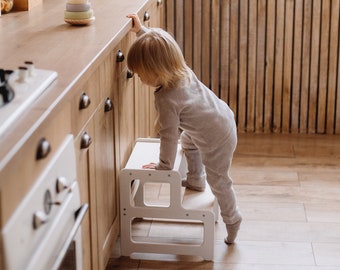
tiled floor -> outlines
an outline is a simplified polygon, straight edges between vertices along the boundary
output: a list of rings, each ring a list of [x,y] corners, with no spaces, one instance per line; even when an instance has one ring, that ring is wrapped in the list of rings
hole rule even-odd
[[[240,134],[238,144],[233,163],[232,174],[240,208],[243,214],[243,221],[236,244],[230,246],[224,245],[225,225],[220,221],[216,224],[214,260],[210,262],[202,261],[199,257],[152,254],[134,254],[132,258],[124,257],[118,257],[119,251],[119,244],[112,253],[107,269],[211,269],[244,270],[340,270],[340,136],[312,135],[274,135]],[[164,223],[152,223],[138,226],[135,234],[141,236],[151,234],[156,237],[164,234]],[[187,227],[177,226],[167,227],[166,232],[168,236],[172,234],[193,237],[201,231],[194,225]]]

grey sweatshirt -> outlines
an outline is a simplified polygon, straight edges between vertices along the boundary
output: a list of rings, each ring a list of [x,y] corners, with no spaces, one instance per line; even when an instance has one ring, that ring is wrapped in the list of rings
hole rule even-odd
[[[202,153],[208,155],[213,152],[218,151],[219,146],[225,143],[228,139],[230,133],[235,131],[236,127],[233,113],[227,104],[219,98],[197,78],[195,74],[191,70],[191,78],[183,78],[178,83],[176,87],[172,89],[161,87],[154,92],[155,100],[155,106],[159,116],[160,153],[159,162],[155,169],[162,170],[172,169],[175,161],[179,136],[179,128],[186,132],[191,136],[192,140]],[[150,30],[144,27],[138,32],[138,36]]]

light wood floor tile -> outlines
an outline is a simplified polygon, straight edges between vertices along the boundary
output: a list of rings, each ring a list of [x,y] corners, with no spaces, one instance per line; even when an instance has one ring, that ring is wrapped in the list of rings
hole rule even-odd
[[[224,262],[230,264],[236,264],[241,262],[247,264],[266,264],[297,265],[309,265],[313,266],[315,264],[312,247],[310,243],[275,242],[263,241],[238,241],[236,245],[226,246],[222,241],[216,243],[214,262]]]
[[[238,240],[267,241],[296,242],[319,242],[340,243],[340,227],[338,223],[333,223],[287,222],[281,222],[275,221],[271,222],[265,221],[245,221],[240,230]]]
[[[307,220],[311,222],[331,222],[340,223],[340,202],[325,202],[323,203],[305,203],[305,208]]]
[[[284,203],[274,202],[270,203],[262,202],[255,202],[239,201],[239,207],[242,213],[244,220],[271,221],[306,221],[305,207],[303,203],[288,203],[290,202]]]
[[[239,171],[232,171],[231,175],[234,180],[234,183],[238,185],[260,185],[271,186],[275,185],[280,186],[299,186],[299,182],[298,173],[294,171],[272,170],[257,169],[257,170],[249,168],[251,169],[237,170]]]
[[[302,202],[309,203],[316,202],[338,201],[340,198],[340,190],[336,189],[332,189],[321,186],[312,186],[304,188],[298,187],[274,186],[265,186],[243,185],[235,185],[237,196],[240,201],[257,202],[279,202],[298,203]]]
[[[340,270],[340,246],[339,241],[337,244],[325,243],[313,243],[313,248],[315,255],[316,264],[319,265],[323,265],[328,266],[326,265],[333,266],[337,266]]]

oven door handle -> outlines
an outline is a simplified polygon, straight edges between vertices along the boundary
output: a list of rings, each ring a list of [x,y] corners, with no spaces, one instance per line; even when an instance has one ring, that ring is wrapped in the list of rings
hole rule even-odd
[[[63,259],[71,243],[75,237],[77,232],[86,213],[89,207],[87,203],[84,203],[75,213],[75,221],[74,225],[71,230],[70,233],[67,238],[56,259],[53,267],[51,268],[54,269],[58,269],[58,268],[62,262]]]

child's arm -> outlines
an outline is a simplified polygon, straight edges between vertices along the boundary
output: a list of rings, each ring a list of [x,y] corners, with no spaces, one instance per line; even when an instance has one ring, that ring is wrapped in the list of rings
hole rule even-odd
[[[136,32],[134,33],[138,33],[141,30],[142,26],[142,25],[139,18],[137,14],[129,14],[128,13],[127,18],[131,18],[132,20],[132,26],[131,31]]]

